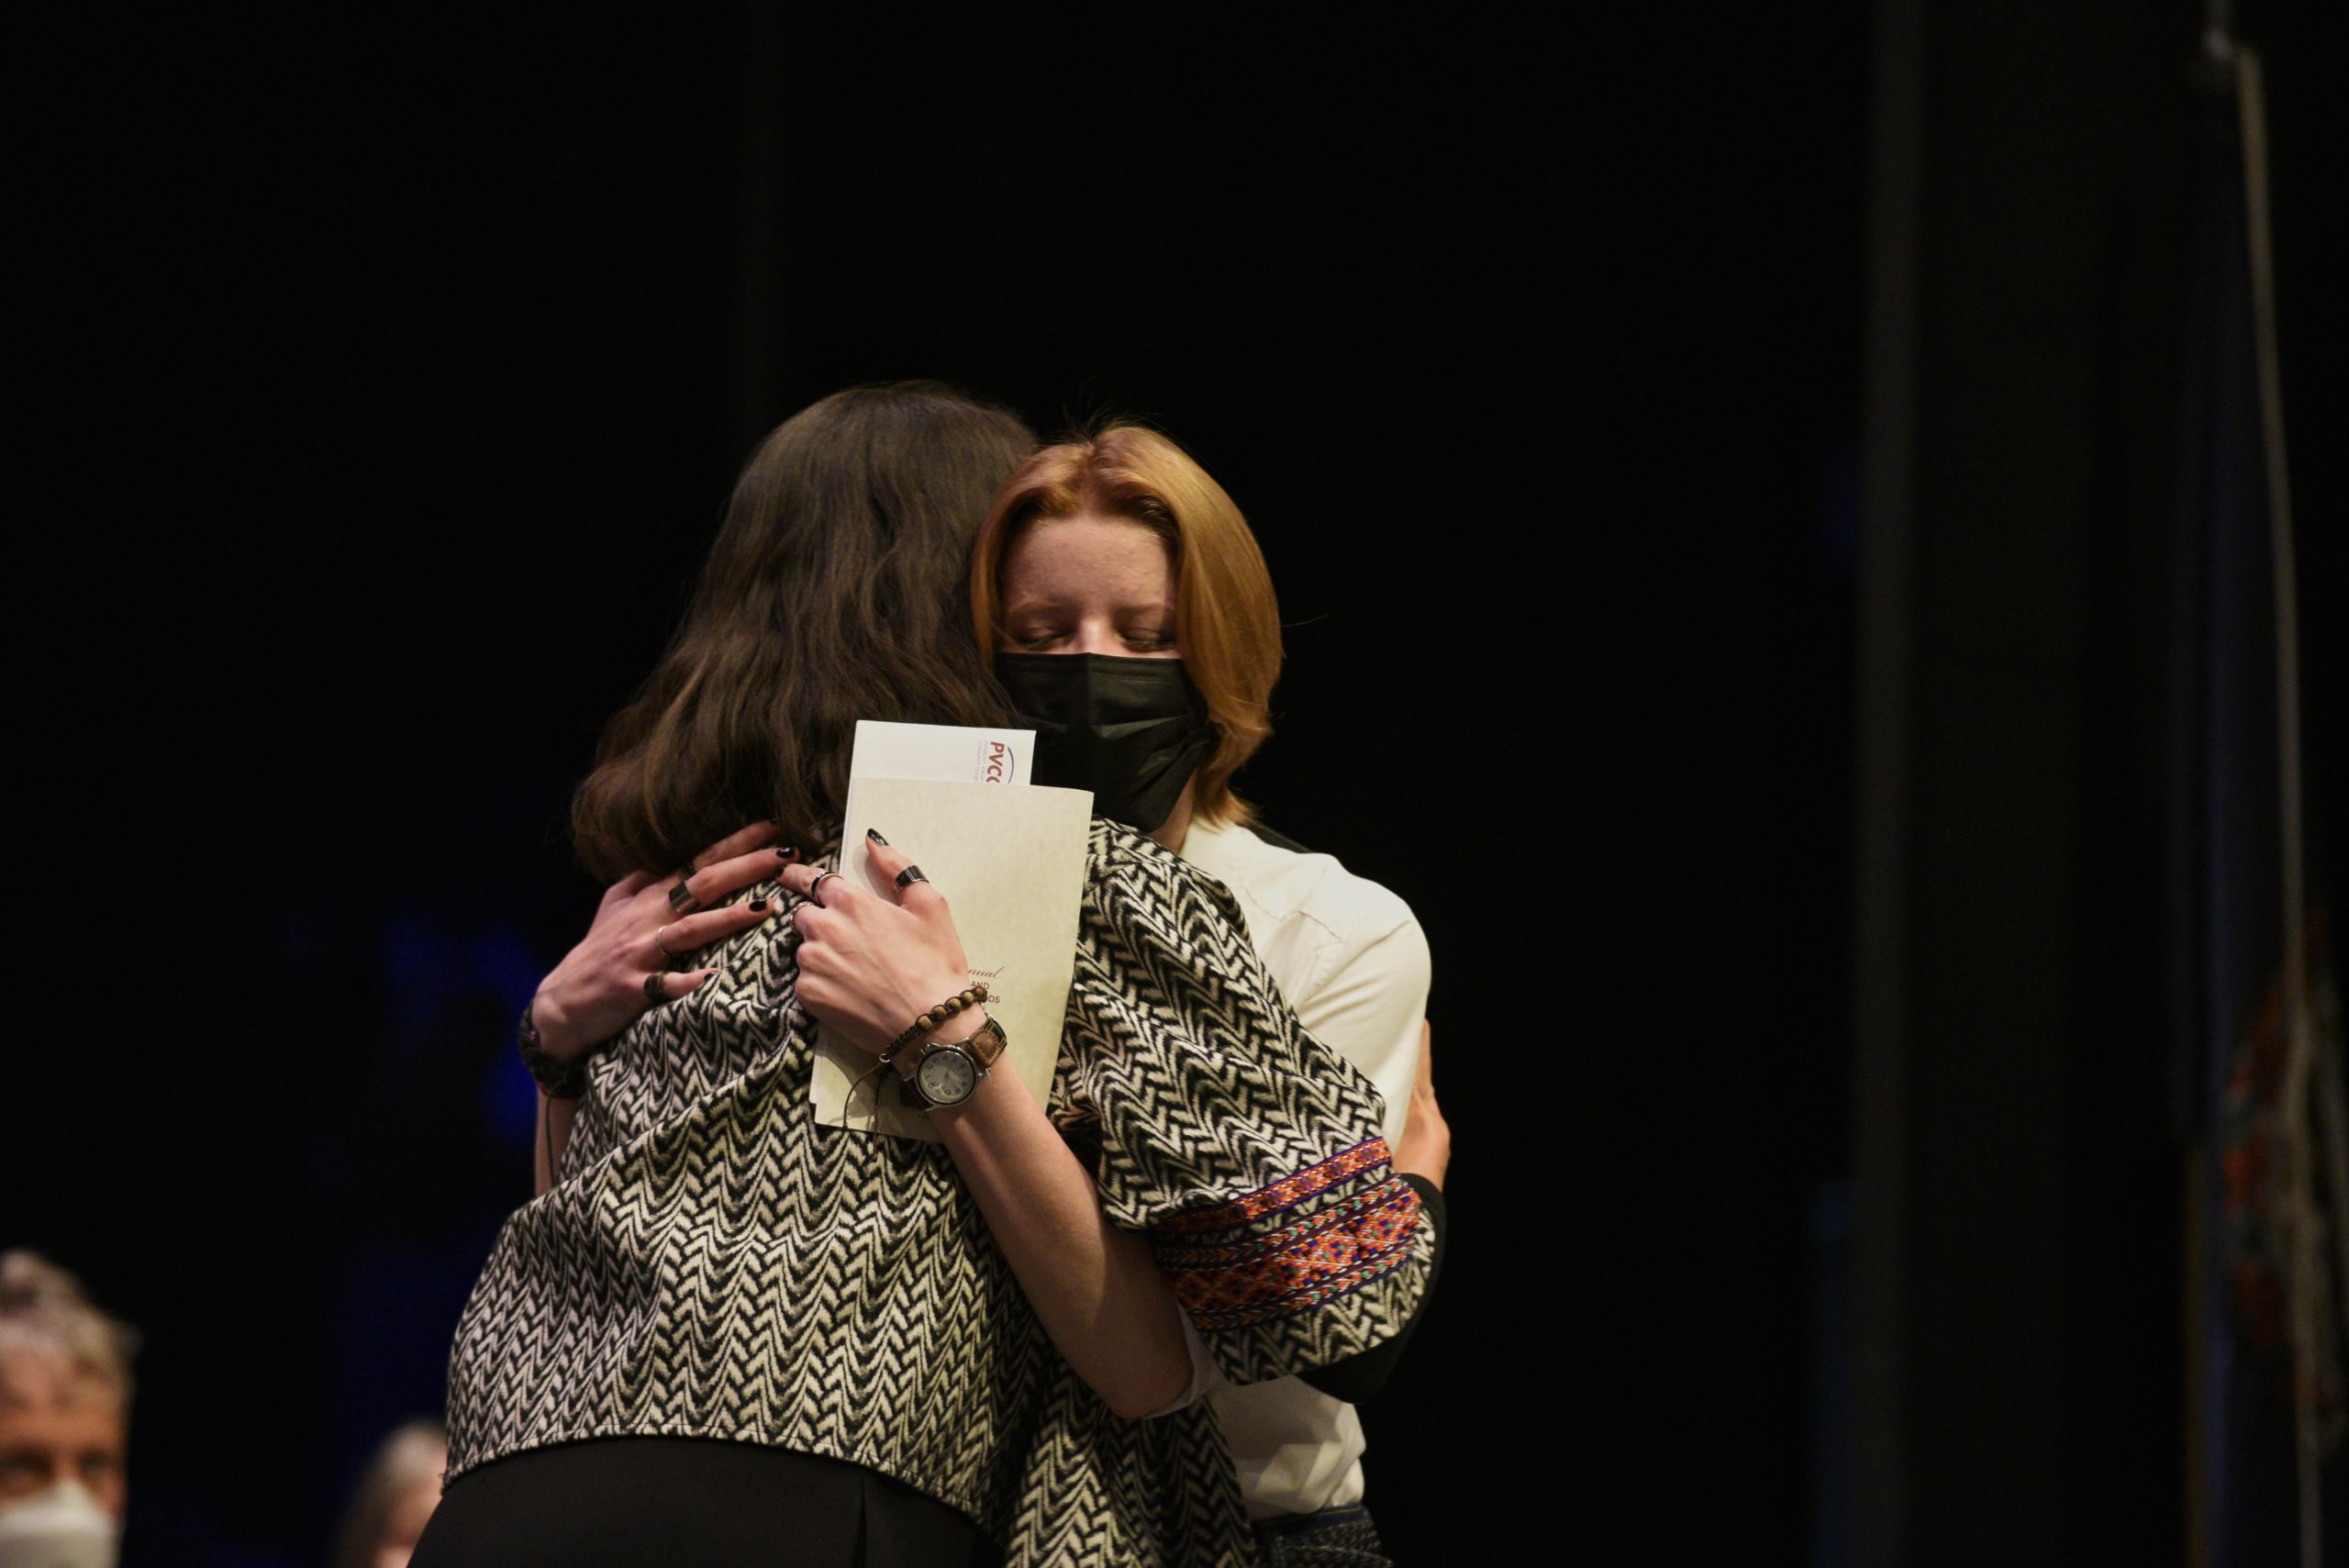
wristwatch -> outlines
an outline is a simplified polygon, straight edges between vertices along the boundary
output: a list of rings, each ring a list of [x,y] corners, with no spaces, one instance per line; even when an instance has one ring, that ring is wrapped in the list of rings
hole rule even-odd
[[[968,1100],[1000,1057],[1008,1043],[1003,1029],[991,1016],[974,1034],[963,1040],[951,1042],[931,1041],[914,1048],[910,1053],[911,1069],[902,1073],[900,1080],[915,1107],[920,1111],[958,1106]]]

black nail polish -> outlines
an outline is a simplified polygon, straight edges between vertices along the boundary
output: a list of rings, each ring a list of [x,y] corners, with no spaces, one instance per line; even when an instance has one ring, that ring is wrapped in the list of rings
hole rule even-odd
[[[764,914],[768,907],[768,901],[763,897],[749,902],[747,906],[753,914]]]
[[[867,828],[867,839],[886,847],[888,842],[877,830]]]
[[[788,846],[774,850],[774,851],[779,861],[789,861],[796,851]]]

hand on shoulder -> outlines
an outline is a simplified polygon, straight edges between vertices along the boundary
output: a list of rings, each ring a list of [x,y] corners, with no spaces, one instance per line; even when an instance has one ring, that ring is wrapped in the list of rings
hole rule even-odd
[[[587,934],[541,982],[529,1008],[540,1049],[562,1063],[579,1062],[627,1029],[657,1001],[674,1000],[697,988],[717,971],[707,967],[678,971],[672,965],[770,917],[772,901],[723,902],[796,862],[795,851],[772,845],[774,825],[759,822],[707,848],[689,867],[664,873],[637,873],[607,888]]]

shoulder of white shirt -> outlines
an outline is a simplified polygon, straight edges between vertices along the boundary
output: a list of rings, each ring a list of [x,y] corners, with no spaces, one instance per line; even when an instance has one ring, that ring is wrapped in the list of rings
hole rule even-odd
[[[1241,825],[1193,823],[1180,853],[1275,920],[1308,919],[1334,941],[1358,947],[1367,945],[1417,922],[1406,902],[1380,884],[1349,871],[1333,856],[1318,852],[1300,852],[1274,844]]]

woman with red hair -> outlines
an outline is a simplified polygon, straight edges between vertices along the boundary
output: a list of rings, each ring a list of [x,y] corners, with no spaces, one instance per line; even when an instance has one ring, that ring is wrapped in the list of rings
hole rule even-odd
[[[1119,425],[1032,456],[999,494],[974,548],[974,623],[1016,708],[1039,731],[1038,780],[1092,788],[1097,811],[1139,828],[1230,890],[1257,952],[1308,1030],[1380,1089],[1396,1166],[1439,1219],[1450,1136],[1430,1085],[1423,1017],[1430,981],[1429,947],[1407,905],[1386,890],[1263,826],[1232,788],[1233,775],[1270,735],[1268,703],[1282,659],[1277,604],[1262,553],[1241,511],[1211,476],[1163,435]],[[1355,1367],[1345,1380],[1286,1377],[1242,1385],[1221,1381],[1210,1395],[1268,1562],[1304,1554],[1329,1568],[1384,1560],[1364,1506],[1363,1429],[1351,1402],[1376,1385],[1372,1368]],[[1398,1335],[1375,1359],[1389,1362],[1403,1344]]]

